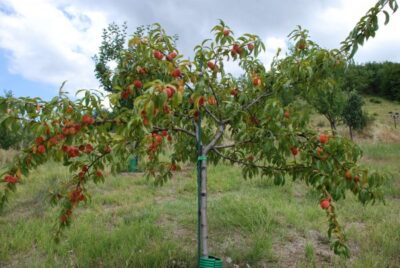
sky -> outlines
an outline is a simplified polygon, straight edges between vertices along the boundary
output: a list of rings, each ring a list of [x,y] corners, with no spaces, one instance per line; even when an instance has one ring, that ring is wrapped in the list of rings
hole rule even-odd
[[[133,33],[138,26],[159,22],[170,35],[179,34],[178,46],[179,52],[189,56],[193,56],[193,48],[204,39],[211,37],[210,30],[221,18],[238,35],[248,32],[259,35],[266,44],[266,53],[262,54],[262,61],[268,66],[277,48],[285,49],[287,45],[287,36],[298,24],[309,30],[312,39],[323,47],[330,48],[337,48],[362,16],[375,4],[375,0],[261,0],[124,0],[0,0],[0,96],[6,90],[12,90],[15,96],[38,96],[45,99],[49,99],[56,95],[62,82],[66,80],[66,90],[72,94],[81,89],[99,89],[99,84],[94,75],[94,64],[92,58],[98,51],[101,40],[102,31],[111,22],[121,23],[128,22],[128,34]],[[400,14],[395,13],[388,26],[381,25],[376,37],[365,44],[355,56],[355,62],[362,63],[372,61],[389,61],[400,62],[400,34],[394,34],[400,32]]]

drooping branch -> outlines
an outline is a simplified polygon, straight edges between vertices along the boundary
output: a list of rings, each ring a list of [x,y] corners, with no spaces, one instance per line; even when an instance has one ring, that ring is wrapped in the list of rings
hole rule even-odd
[[[280,171],[287,171],[297,169],[305,169],[309,168],[309,167],[302,165],[297,164],[295,165],[288,165],[285,167],[270,166],[258,165],[252,162],[247,162],[243,160],[234,158],[226,155],[222,153],[216,148],[215,147],[211,149],[214,152],[222,158],[226,160],[228,160],[234,163],[235,163],[261,169],[272,169]]]

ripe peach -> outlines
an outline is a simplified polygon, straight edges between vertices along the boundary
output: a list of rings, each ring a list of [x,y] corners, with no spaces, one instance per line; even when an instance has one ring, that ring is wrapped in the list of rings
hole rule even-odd
[[[156,50],[153,52],[153,56],[158,60],[162,60],[164,56],[160,51]]]
[[[320,201],[320,207],[323,209],[328,209],[330,206],[330,200],[328,199],[324,199]]]
[[[322,144],[324,144],[328,142],[329,138],[326,134],[322,133],[323,134],[320,134],[319,138],[319,142]]]

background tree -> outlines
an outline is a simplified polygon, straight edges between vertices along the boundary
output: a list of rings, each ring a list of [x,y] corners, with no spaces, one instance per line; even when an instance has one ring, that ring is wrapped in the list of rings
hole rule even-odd
[[[347,91],[357,90],[360,93],[378,96],[394,101],[400,101],[400,63],[387,62],[379,63],[372,62],[361,65],[357,65],[351,64],[344,74],[344,83]]]
[[[33,137],[26,131],[27,130],[21,129],[19,131],[15,131],[12,129],[7,127],[4,127],[0,128],[0,148],[6,150],[12,148],[17,149],[24,146],[25,143]],[[4,97],[7,99],[11,99],[14,97],[12,92],[13,91],[9,90],[8,91],[4,91]],[[12,107],[9,108],[12,109]]]
[[[349,95],[343,110],[342,118],[344,123],[349,127],[349,133],[352,140],[353,140],[353,130],[360,130],[365,127],[366,123],[366,116],[363,111],[361,107],[365,104],[362,98],[356,91],[352,91]]]

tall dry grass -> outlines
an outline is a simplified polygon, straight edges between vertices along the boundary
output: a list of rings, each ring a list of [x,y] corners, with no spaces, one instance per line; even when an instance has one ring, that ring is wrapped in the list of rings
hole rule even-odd
[[[6,164],[11,162],[15,156],[18,152],[17,150],[11,149],[6,150],[2,149],[0,149],[0,168]]]

